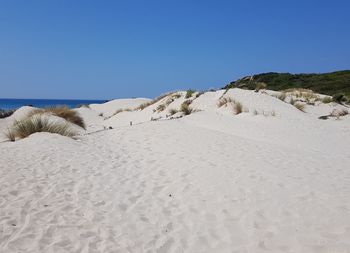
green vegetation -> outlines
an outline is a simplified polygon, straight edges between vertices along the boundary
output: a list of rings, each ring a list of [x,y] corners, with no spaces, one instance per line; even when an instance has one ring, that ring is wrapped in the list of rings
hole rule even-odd
[[[328,96],[327,96],[323,98],[322,101],[322,102],[326,104],[329,103],[333,102],[333,98]]]
[[[192,96],[195,92],[195,90],[190,89],[188,90],[187,91],[185,97],[187,99],[191,97],[192,97]]]
[[[300,88],[309,89],[315,92],[332,96],[336,94],[342,94],[344,98],[350,101],[350,70],[346,70],[344,71],[339,71],[330,73],[316,74],[301,74],[279,73],[274,73],[274,72],[255,75],[251,77],[246,77],[236,81],[232,82],[223,88],[227,89],[237,87],[245,88],[250,89],[255,89],[258,83],[266,83],[269,89],[279,91],[294,88]]]

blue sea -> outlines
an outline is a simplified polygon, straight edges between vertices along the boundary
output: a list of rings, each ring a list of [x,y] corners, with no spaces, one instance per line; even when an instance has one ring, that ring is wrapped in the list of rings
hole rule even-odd
[[[65,105],[71,108],[76,108],[77,106],[90,104],[97,103],[97,104],[106,102],[106,100],[78,100],[56,99],[12,99],[0,98],[0,109],[7,110],[16,109],[27,105],[40,108],[55,106]]]

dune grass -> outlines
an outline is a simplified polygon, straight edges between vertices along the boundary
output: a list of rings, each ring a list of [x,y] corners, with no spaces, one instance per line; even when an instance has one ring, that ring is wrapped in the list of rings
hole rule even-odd
[[[236,101],[233,101],[233,105],[234,113],[237,115],[243,112],[243,106],[240,102]]]
[[[187,99],[192,97],[192,96],[195,92],[195,90],[190,89],[188,90],[187,91],[185,97]]]
[[[189,107],[190,103],[190,102],[191,101],[187,100],[185,101],[181,104],[180,111],[184,113],[186,115],[190,115],[192,112],[194,110]]]
[[[333,98],[328,96],[327,96],[322,99],[322,103],[326,103],[325,104],[333,102]]]
[[[218,102],[217,105],[219,108],[223,106],[227,106],[228,103],[232,103],[234,101],[229,97],[221,97]]]
[[[170,109],[169,111],[170,115],[173,115],[177,113],[179,111],[175,109]]]
[[[257,92],[262,89],[266,89],[267,88],[267,84],[263,82],[257,82],[256,84],[255,91]]]
[[[303,112],[305,112],[304,109],[305,109],[305,105],[301,103],[295,103],[293,104],[294,106],[295,107],[299,110]]]
[[[19,121],[15,121],[12,126],[5,134],[10,141],[14,141],[16,139],[22,139],[27,137],[34,133],[43,132],[54,133],[59,134],[63,136],[72,137],[76,135],[77,133],[71,129],[68,123],[54,122],[50,122],[48,118],[43,117],[40,115],[33,115],[35,116],[27,117]]]
[[[50,107],[43,109],[38,109],[31,112],[28,116],[30,117],[39,114],[44,114],[46,113],[54,115],[58,117],[60,117],[84,129],[86,128],[85,123],[83,119],[79,114],[79,113],[71,109],[66,106],[58,106],[56,107]]]
[[[286,93],[282,92],[277,96],[278,99],[284,102],[286,98]]]
[[[171,93],[167,93],[163,94],[156,98],[151,101],[146,102],[142,104],[135,108],[135,110],[141,110],[141,111],[150,106],[156,103],[166,97],[174,94],[174,92],[169,92]],[[177,96],[176,94],[173,96]]]

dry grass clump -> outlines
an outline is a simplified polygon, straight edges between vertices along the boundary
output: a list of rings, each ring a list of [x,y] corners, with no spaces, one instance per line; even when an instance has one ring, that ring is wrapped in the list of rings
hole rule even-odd
[[[255,91],[257,92],[262,89],[266,89],[267,88],[267,84],[262,82],[257,82],[256,85]]]
[[[177,113],[179,111],[175,109],[170,109],[169,112],[171,116]]]
[[[188,90],[187,91],[185,97],[187,99],[191,97],[192,97],[192,96],[195,92],[195,90],[190,89]]]
[[[43,109],[38,109],[31,112],[28,116],[29,117],[39,114],[43,114],[46,113],[54,115],[58,117],[60,117],[68,121],[85,129],[85,123],[83,119],[79,114],[79,113],[73,110],[72,110],[66,106],[60,106],[56,107],[50,107]]]
[[[65,123],[57,122],[50,122],[48,118],[45,118],[40,115],[28,117],[18,121],[15,121],[11,129],[8,129],[8,133],[5,133],[7,137],[10,141],[14,141],[17,138],[22,139],[27,137],[34,133],[43,132],[54,133],[59,134],[63,136],[72,137],[78,134],[70,128],[69,124]]]
[[[303,112],[304,112],[305,106],[304,104],[300,103],[295,103],[293,104],[294,106],[295,107],[299,110]]]
[[[292,105],[294,105],[296,102],[295,98],[294,100],[293,97],[291,97],[289,103]]]
[[[192,110],[189,106],[191,102],[192,101],[187,100],[185,101],[181,104],[180,111],[182,112],[186,115],[188,115],[192,113],[193,109]]]
[[[119,109],[114,112],[113,115],[112,114],[109,118],[118,114],[122,112],[129,112],[134,111],[130,108],[122,108],[124,109]]]
[[[7,130],[4,134],[9,141],[14,142],[16,138],[15,133],[8,128],[7,129]]]
[[[284,91],[287,95],[290,95],[295,97],[299,99],[303,99],[307,101],[314,100],[319,100],[319,96],[311,90],[307,89],[299,88],[294,88],[292,89],[288,89]]]
[[[163,111],[173,102],[178,98],[182,96],[181,95],[177,93],[172,95],[168,98],[167,99],[164,103],[157,106],[156,110],[158,113]]]
[[[243,106],[240,102],[236,101],[233,101],[232,106],[233,104],[233,109],[235,114],[237,115],[243,112]]]
[[[286,93],[282,92],[277,96],[278,99],[284,102],[286,98]]]
[[[223,106],[227,106],[228,103],[232,103],[234,101],[229,97],[221,97],[218,102],[217,105],[219,108]]]
[[[161,104],[157,106],[156,110],[157,112],[161,112],[165,110],[166,106],[165,104]]]
[[[325,97],[321,100],[323,104],[324,102],[325,104],[333,102],[333,98],[328,96]]]

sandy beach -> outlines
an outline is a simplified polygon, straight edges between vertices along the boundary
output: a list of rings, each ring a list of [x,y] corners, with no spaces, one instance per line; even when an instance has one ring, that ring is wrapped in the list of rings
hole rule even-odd
[[[267,252],[350,253],[350,116],[330,117],[326,121],[318,118],[335,110],[349,110],[344,106],[334,103],[305,104],[304,112],[289,103],[276,98],[277,93],[272,91],[257,92],[237,89],[198,93],[186,99],[185,92],[172,93],[140,110],[139,105],[152,101],[144,98],[114,100],[104,104],[75,109],[83,118],[87,127],[74,138],[48,133],[38,133],[14,142],[7,142],[4,134],[0,136],[0,253],[26,252]],[[34,109],[24,106],[8,118],[0,119],[0,133]],[[187,100],[191,100],[190,107],[193,111],[189,116],[177,111],[170,115],[170,109],[177,110]],[[242,106],[242,112],[236,115],[234,105],[238,101]],[[224,97],[235,101],[218,106]]]

